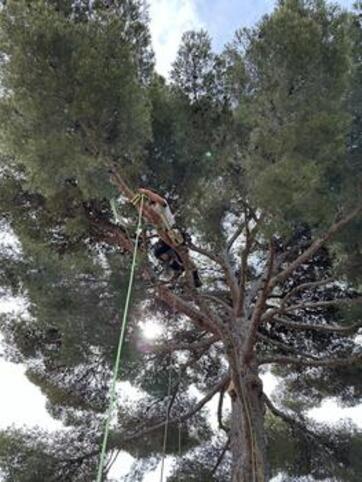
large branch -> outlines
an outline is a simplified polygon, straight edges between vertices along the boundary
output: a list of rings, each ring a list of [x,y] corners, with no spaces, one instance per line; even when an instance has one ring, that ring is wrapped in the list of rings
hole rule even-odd
[[[184,314],[200,328],[208,331],[220,337],[219,328],[203,313],[195,307],[181,298],[163,285],[158,286],[158,292],[159,298],[169,306],[173,311]]]
[[[241,254],[240,273],[238,298],[237,302],[236,311],[237,316],[241,316],[243,314],[245,297],[245,293],[247,281],[248,261],[252,244],[250,232],[248,227],[248,223],[246,221],[246,237],[245,246]]]
[[[234,243],[237,239],[242,233],[245,227],[245,223],[242,223],[235,231],[233,235],[231,236],[227,242],[226,247],[226,252],[228,253],[232,247]]]
[[[289,415],[281,411],[276,407],[274,405],[268,397],[263,392],[263,399],[266,405],[271,412],[276,416],[280,418],[290,425],[291,425],[297,428],[302,432],[306,431],[310,432],[308,430],[305,422],[292,417]],[[313,433],[310,434],[314,435]]]
[[[227,313],[231,316],[233,316],[233,311],[231,307],[223,300],[216,295],[212,295],[208,293],[202,293],[201,296],[202,298],[207,299],[224,308]]]
[[[257,338],[268,344],[270,344],[285,352],[287,352],[292,353],[297,356],[299,355],[305,357],[309,359],[315,359],[315,357],[314,356],[305,354],[305,353],[301,354],[294,348],[287,345],[282,342],[273,339],[267,336],[260,333],[257,333]]]
[[[270,322],[284,325],[285,326],[292,330],[307,330],[323,332],[342,333],[351,333],[358,329],[362,327],[362,321],[346,326],[336,325],[311,324],[291,321],[287,320],[277,317],[276,317],[272,319],[271,318]]]
[[[273,287],[277,284],[285,280],[301,265],[310,259],[322,246],[336,235],[342,228],[348,224],[362,211],[362,207],[358,206],[347,216],[343,218],[337,222],[333,224],[325,234],[314,241],[310,246],[286,268],[280,273],[272,278],[270,282],[271,287]]]
[[[131,434],[127,435],[112,433],[110,436],[108,446],[108,450],[113,450],[125,447],[128,442],[144,437],[147,435],[164,427],[167,422],[169,425],[181,423],[186,421],[195,415],[219,392],[228,384],[230,379],[229,375],[226,375],[190,410],[183,414],[173,418],[168,419],[168,421],[164,420],[160,422]],[[65,458],[63,462],[76,462],[85,460],[96,456],[100,453],[98,447],[97,449],[77,457],[71,458]]]
[[[310,302],[306,302],[284,308],[282,307],[272,308],[264,313],[262,317],[263,322],[267,321],[271,321],[276,315],[280,315],[295,311],[302,310],[321,308],[325,308],[340,304],[346,304],[350,305],[362,303],[362,297],[357,297],[355,298],[340,298],[333,300],[322,301]]]
[[[221,379],[219,383],[214,386],[192,409],[183,414],[169,419],[168,421],[168,425],[175,424],[187,421],[189,419],[199,412],[212,398],[226,386],[230,378],[228,374]],[[113,442],[112,444],[110,440],[109,449],[116,448],[119,446],[123,446],[127,442],[141,438],[165,426],[167,420],[163,420],[163,421],[146,428],[143,430],[125,436],[119,435],[112,437]]]
[[[150,350],[151,351],[157,353],[169,353],[175,351],[193,351],[191,352],[202,350],[208,348],[215,343],[220,339],[217,335],[213,335],[205,340],[188,343],[182,342],[177,342],[171,341],[157,345],[153,345]]]
[[[129,238],[124,230],[118,226],[106,220],[99,217],[95,214],[85,207],[85,214],[90,224],[91,228],[95,233],[98,238],[107,243],[121,247],[123,250],[127,251],[132,252],[133,248],[133,243]]]
[[[291,364],[303,366],[316,367],[322,367],[331,368],[346,367],[362,363],[362,352],[361,354],[353,355],[347,358],[336,358],[321,360],[313,359],[309,359],[301,357],[273,356],[265,357],[261,358],[258,362],[259,365],[277,363],[277,364],[286,365]]]
[[[262,277],[262,286],[257,300],[255,305],[251,319],[249,332],[247,338],[245,342],[245,346],[244,353],[245,357],[250,357],[252,351],[255,343],[259,325],[260,325],[262,319],[262,315],[265,308],[267,297],[270,291],[269,283],[273,272],[275,251],[274,246],[272,240],[270,244],[270,249],[269,258]]]
[[[217,412],[218,422],[219,428],[227,433],[229,433],[230,430],[224,424],[222,418],[223,420],[223,405],[225,393],[225,387],[223,387],[220,392],[219,399],[218,408]]]
[[[307,302],[293,305],[282,310],[281,309],[281,313],[285,313],[302,309],[312,309],[316,308],[329,307],[338,304],[362,304],[362,297],[358,297],[356,298],[342,298],[331,300],[325,301],[311,302]]]
[[[320,435],[309,429],[306,421],[299,417],[293,417],[278,409],[264,393],[263,395],[263,399],[268,409],[276,416],[280,418],[289,425],[293,428],[297,429],[303,436],[307,438],[312,442],[313,442],[327,450],[329,456],[333,456],[333,452],[335,448],[332,442],[328,439],[320,437]]]
[[[226,284],[228,285],[233,303],[234,310],[237,311],[238,307],[238,304],[240,296],[240,292],[237,280],[232,267],[227,256],[223,256],[222,259],[223,263],[222,267],[225,275],[226,280]]]
[[[198,253],[208,258],[217,264],[218,264],[223,267],[223,261],[220,257],[201,247],[197,246],[191,242],[187,243],[187,245],[190,250]]]
[[[309,282],[303,283],[295,287],[284,296],[281,301],[281,308],[285,307],[286,302],[296,294],[302,291],[308,290],[320,287],[320,286],[324,286],[334,281],[332,278],[322,280],[313,282]]]
[[[236,311],[238,317],[243,313],[245,306],[245,297],[247,281],[248,262],[249,256],[254,245],[256,236],[258,232],[259,228],[265,217],[264,213],[257,219],[256,217],[256,224],[252,230],[250,230],[247,218],[247,214],[245,211],[245,235],[246,237],[245,246],[241,254],[240,272],[239,289],[239,294],[237,306]]]
[[[223,460],[225,454],[229,448],[230,444],[230,437],[229,437],[226,442],[215,464],[212,470],[210,475],[213,476],[214,476]]]
[[[111,172],[113,182],[118,188],[121,193],[122,194],[130,201],[134,198],[135,194],[135,192],[131,190],[127,184],[120,175],[115,167],[112,166],[110,169],[110,174]]]

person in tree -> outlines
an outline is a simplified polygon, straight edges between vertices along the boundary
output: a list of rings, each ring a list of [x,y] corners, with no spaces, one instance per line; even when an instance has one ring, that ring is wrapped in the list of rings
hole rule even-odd
[[[166,199],[162,197],[158,194],[154,192],[149,189],[143,188],[139,188],[138,195],[144,195],[147,200],[147,204],[151,209],[157,213],[161,221],[161,225],[158,226],[158,228],[165,232],[175,246],[178,246],[184,243],[184,237],[180,231],[176,227],[176,222],[175,217],[172,212]]]
[[[160,231],[165,233],[172,243],[173,247],[166,243],[163,239],[159,239],[154,246],[154,256],[169,268],[176,273],[177,277],[181,275],[185,270],[182,260],[175,248],[185,244],[185,237],[181,231],[181,230],[176,227],[176,222],[175,217],[172,212],[166,199],[149,189],[143,188],[139,188],[138,193],[132,202],[136,204],[139,202],[141,194],[145,196],[147,200],[147,206],[157,213],[161,221],[161,225],[157,226]],[[192,276],[195,287],[200,287],[202,284],[197,269],[192,264]]]

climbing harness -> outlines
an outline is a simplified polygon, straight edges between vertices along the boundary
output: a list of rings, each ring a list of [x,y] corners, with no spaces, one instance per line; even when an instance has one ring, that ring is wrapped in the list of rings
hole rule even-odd
[[[136,233],[136,237],[134,246],[132,262],[126,299],[123,314],[121,330],[113,372],[112,382],[109,394],[110,400],[105,426],[101,452],[96,482],[102,482],[105,461],[107,442],[109,434],[110,425],[114,410],[115,400],[115,396],[117,377],[119,373],[121,356],[126,331],[129,307],[131,295],[135,272],[136,263],[139,240],[141,232],[143,205],[143,195],[141,195],[139,212]]]
[[[141,193],[137,193],[131,200],[130,202],[136,207],[137,207],[137,206],[141,200],[142,198],[143,200],[143,195]]]
[[[183,235],[178,228],[175,227],[175,221],[174,217],[166,200],[165,201],[165,206],[162,206],[156,202],[150,207],[158,216],[161,222],[158,228],[159,232],[168,238],[173,246],[177,247],[184,244],[185,240]],[[140,202],[142,196],[148,196],[141,193],[136,193],[134,197],[130,201],[136,208]]]

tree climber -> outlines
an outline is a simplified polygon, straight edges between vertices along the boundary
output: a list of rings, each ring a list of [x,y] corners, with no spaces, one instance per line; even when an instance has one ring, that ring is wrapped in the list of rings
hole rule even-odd
[[[139,188],[137,194],[132,201],[133,205],[137,205],[142,195],[146,196],[147,202],[147,206],[157,213],[161,221],[157,228],[160,233],[164,233],[170,239],[172,246],[168,245],[162,238],[158,240],[154,247],[154,256],[161,261],[176,273],[178,278],[185,270],[181,257],[174,248],[185,244],[185,237],[181,230],[176,227],[176,221],[167,201],[167,200],[151,190],[143,188]],[[200,287],[202,284],[196,267],[192,264],[191,268],[193,280],[195,287]]]

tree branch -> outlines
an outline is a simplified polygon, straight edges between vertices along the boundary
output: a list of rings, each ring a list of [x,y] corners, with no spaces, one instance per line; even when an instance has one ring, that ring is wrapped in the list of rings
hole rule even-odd
[[[222,461],[229,447],[230,443],[230,437],[229,437],[222,450],[217,460],[215,465],[212,470],[210,475],[213,476],[214,476]]]
[[[327,307],[332,306],[338,304],[362,304],[362,297],[358,297],[356,298],[341,298],[333,300],[313,302],[308,302],[302,303],[288,307],[281,311],[281,313],[285,313],[301,309],[311,309],[323,307]]]
[[[275,363],[283,365],[293,364],[297,365],[315,367],[322,367],[331,368],[346,367],[362,363],[362,352],[361,354],[353,355],[348,358],[338,358],[321,360],[282,356],[273,356],[261,358],[258,362],[259,365]]]
[[[192,409],[181,415],[169,419],[168,421],[164,420],[163,421],[148,427],[135,433],[127,435],[123,435],[114,433],[110,435],[108,446],[108,450],[121,449],[125,447],[125,444],[131,441],[136,440],[164,427],[167,422],[169,425],[184,422],[192,417],[197,413],[213,398],[216,393],[225,388],[231,378],[227,375],[220,380],[221,381],[212,388]],[[100,449],[97,449],[78,457],[63,459],[66,462],[76,462],[85,460],[98,455]]]
[[[312,282],[303,283],[299,285],[294,288],[288,293],[284,297],[281,302],[281,307],[283,308],[288,300],[292,297],[298,292],[323,286],[330,283],[334,281],[333,278],[328,278],[328,279]]]
[[[248,259],[252,245],[251,236],[249,229],[248,222],[246,219],[246,211],[245,213],[245,219],[246,237],[245,246],[241,254],[240,271],[240,275],[238,295],[236,310],[236,315],[239,316],[242,314],[244,306],[245,294],[247,279]]]
[[[228,434],[229,433],[229,429],[224,425],[222,420],[223,412],[223,404],[225,393],[225,387],[223,387],[220,392],[219,399],[217,414],[218,420],[218,424],[220,429],[224,431]]]
[[[316,359],[312,355],[308,355],[304,353],[302,354],[298,353],[293,347],[289,347],[289,346],[281,342],[272,339],[267,336],[260,334],[262,333],[257,333],[257,338],[265,342],[266,343],[273,345],[282,350],[297,355],[295,356],[300,355],[309,359]]]
[[[227,375],[222,378],[218,384],[217,384],[190,410],[184,414],[175,417],[168,420],[168,424],[175,424],[186,421],[200,411],[214,396],[217,393],[225,387],[229,381],[230,377]],[[125,436],[119,435],[114,435],[109,445],[110,448],[117,448],[118,446],[122,446],[127,442],[143,437],[154,431],[164,427],[166,421],[163,421],[148,427],[141,431],[131,434]]]
[[[270,291],[270,280],[273,272],[275,251],[274,246],[272,240],[270,243],[270,252],[269,257],[262,280],[262,287],[259,296],[255,305],[250,324],[249,334],[248,335],[245,344],[245,352],[244,350],[245,357],[250,357],[252,351],[254,346],[257,333],[259,325],[261,321],[262,314],[265,307],[266,302],[268,294]]]
[[[229,315],[233,315],[233,311],[231,307],[224,301],[217,296],[215,295],[211,295],[207,293],[202,293],[202,298],[204,298],[214,302],[214,303],[218,304],[224,308],[228,313]]]
[[[283,412],[276,407],[274,405],[268,397],[263,392],[263,399],[268,409],[276,416],[280,418],[289,425],[293,428],[296,428],[303,436],[308,438],[314,442],[328,451],[329,456],[332,456],[335,449],[331,444],[323,440],[319,435],[308,428],[307,423],[303,420],[297,419]]]
[[[242,233],[245,227],[245,223],[242,223],[236,230],[234,233],[227,242],[226,249],[226,253],[228,253],[232,247],[234,243],[237,239]]]
[[[202,312],[190,304],[185,301],[177,295],[169,290],[167,287],[160,285],[158,288],[158,292],[160,299],[166,303],[170,307],[175,311],[184,314],[192,320],[200,328],[208,331],[216,335],[220,336],[219,332],[218,327],[211,323],[210,322],[209,318],[205,316]]]
[[[280,418],[287,423],[295,427],[304,432],[304,431],[308,431],[307,427],[306,427],[305,423],[302,422],[281,411],[276,407],[274,405],[271,401],[266,395],[267,394],[263,393],[263,399],[266,405],[271,412],[276,416]]]
[[[241,254],[240,272],[239,289],[239,295],[237,307],[236,311],[238,317],[242,314],[245,304],[245,295],[247,280],[248,260],[249,256],[254,244],[256,235],[259,229],[260,225],[265,217],[263,213],[256,221],[254,228],[250,232],[247,219],[245,222],[246,232],[246,240],[245,247]],[[245,211],[245,220],[247,215]]]
[[[110,168],[110,172],[112,176],[113,183],[117,186],[120,192],[130,201],[134,198],[135,194],[128,186],[127,184],[120,175],[117,170],[115,166],[111,166]]]
[[[217,335],[213,335],[207,339],[201,341],[190,343],[179,343],[171,341],[171,340],[166,343],[161,344],[152,346],[152,352],[159,353],[167,353],[175,351],[199,351],[208,348],[220,339]]]
[[[275,315],[284,314],[294,311],[298,310],[313,309],[317,308],[328,307],[338,304],[358,304],[362,303],[362,297],[357,297],[355,298],[341,298],[333,300],[313,302],[308,302],[302,303],[285,308],[273,308],[268,311],[263,315],[262,320],[263,322],[268,321],[272,321]]]
[[[237,310],[239,299],[239,292],[240,294],[238,283],[227,256],[223,256],[223,268],[226,279],[226,282],[230,289],[231,296],[233,301],[234,310]]]
[[[103,242],[105,240],[108,244],[112,244],[120,247],[126,251],[132,252],[133,248],[133,243],[122,229],[114,224],[98,218],[94,216],[90,216],[87,212],[87,216],[92,228],[99,232],[99,236]]]
[[[362,320],[349,326],[333,325],[332,326],[319,324],[311,325],[313,324],[295,322],[275,317],[269,321],[273,323],[281,324],[291,329],[300,330],[311,330],[325,332],[345,333],[347,334],[352,332],[361,327],[362,327]]]
[[[197,246],[190,242],[191,243],[187,243],[187,247],[192,251],[196,252],[208,258],[217,264],[218,264],[223,267],[223,260],[219,257],[213,254],[207,250],[203,248]]]
[[[298,267],[304,263],[309,259],[327,242],[332,238],[345,226],[349,223],[362,211],[362,207],[358,206],[348,215],[332,225],[326,233],[322,236],[317,239],[299,256],[286,268],[280,273],[272,278],[271,283],[271,287],[272,287],[288,278]]]

